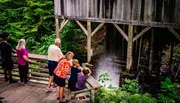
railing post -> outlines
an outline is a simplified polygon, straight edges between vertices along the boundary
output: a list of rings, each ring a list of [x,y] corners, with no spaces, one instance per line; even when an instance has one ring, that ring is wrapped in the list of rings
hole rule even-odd
[[[95,90],[94,89],[90,91],[90,103],[95,103],[94,100],[95,100],[94,96],[95,94]]]
[[[93,65],[88,63],[82,63],[82,67],[88,67],[91,71],[93,66]]]
[[[28,77],[29,81],[32,75],[31,74],[31,70],[32,69],[28,68]],[[30,66],[29,65],[29,67],[30,67]]]

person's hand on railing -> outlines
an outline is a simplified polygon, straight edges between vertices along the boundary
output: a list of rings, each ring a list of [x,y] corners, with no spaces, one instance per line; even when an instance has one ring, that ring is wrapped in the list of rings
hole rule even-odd
[[[27,62],[29,63],[33,63],[29,58]]]

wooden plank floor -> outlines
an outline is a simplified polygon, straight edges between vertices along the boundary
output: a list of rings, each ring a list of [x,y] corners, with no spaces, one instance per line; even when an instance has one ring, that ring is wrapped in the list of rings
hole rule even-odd
[[[59,103],[57,99],[56,101],[57,94],[56,96],[56,93],[50,92],[46,92],[45,90],[47,86],[48,85],[33,83],[29,83],[29,84],[25,86],[20,84],[21,83],[8,84],[8,82],[4,82],[4,79],[2,78],[0,78],[0,97],[4,97],[7,102],[8,103]],[[67,97],[67,89],[65,89],[65,97]]]

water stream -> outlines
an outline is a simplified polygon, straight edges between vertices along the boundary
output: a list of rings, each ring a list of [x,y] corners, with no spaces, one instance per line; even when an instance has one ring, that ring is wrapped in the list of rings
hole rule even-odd
[[[119,85],[120,71],[121,69],[119,65],[113,62],[113,58],[116,58],[116,56],[112,55],[104,55],[100,57],[99,60],[97,60],[94,66],[92,72],[93,70],[93,75],[98,81],[98,78],[101,73],[105,73],[107,72],[111,81],[107,81],[104,83],[102,84],[106,86],[107,86],[111,85],[116,87],[120,86]]]

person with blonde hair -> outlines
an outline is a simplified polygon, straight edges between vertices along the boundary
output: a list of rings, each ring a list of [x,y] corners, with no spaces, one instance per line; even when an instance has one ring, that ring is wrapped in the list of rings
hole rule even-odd
[[[66,103],[67,101],[64,97],[63,99],[64,89],[64,88],[66,84],[65,85],[65,80],[67,75],[70,74],[71,63],[70,63],[72,59],[74,56],[73,52],[69,51],[68,51],[65,56],[65,57],[60,60],[58,64],[58,65],[54,71],[54,80],[58,87],[58,98],[60,98],[59,101],[60,99],[60,103]]]
[[[27,85],[28,81],[27,77],[28,73],[29,63],[27,63],[31,61],[30,60],[28,56],[28,52],[25,46],[26,42],[25,43],[25,39],[20,39],[16,47],[17,53],[18,64],[20,77],[21,84],[23,84],[24,81],[24,85]]]
[[[72,64],[73,62],[73,66],[71,68],[71,72],[70,77],[68,83],[68,87],[70,90],[71,91],[75,91],[76,87],[77,77],[77,73],[81,72],[83,69],[80,65],[78,59],[73,59]]]
[[[53,73],[55,69],[58,64],[58,62],[63,56],[64,58],[64,56],[60,48],[59,47],[61,43],[61,42],[60,38],[56,38],[54,42],[54,44],[50,45],[48,49],[48,62],[49,76],[50,76],[49,79],[48,85],[46,89],[47,92],[51,91],[56,92],[56,87],[54,81],[53,83],[54,75],[53,77],[54,73]],[[51,89],[51,84],[53,84],[53,86]]]

